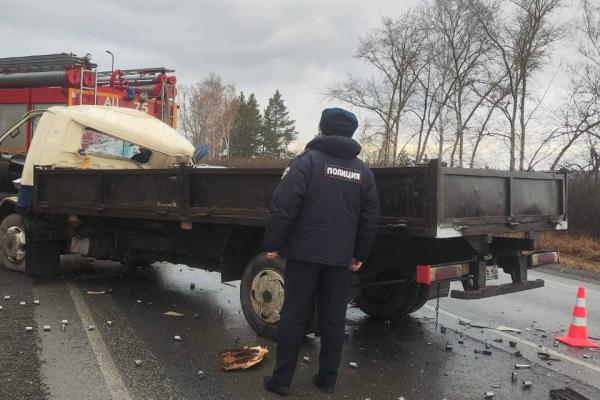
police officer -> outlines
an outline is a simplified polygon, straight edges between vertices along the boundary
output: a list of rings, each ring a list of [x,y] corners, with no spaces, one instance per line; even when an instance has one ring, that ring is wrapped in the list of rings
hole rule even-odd
[[[288,258],[285,276],[285,297],[279,325],[277,357],[273,375],[265,378],[264,385],[267,390],[283,395],[288,394],[298,357],[300,345],[310,318],[314,315],[314,305],[316,300],[321,343],[318,373],[312,382],[324,392],[333,393],[337,379],[344,338],[349,271],[358,271],[369,255],[377,230],[379,215],[379,201],[373,174],[357,156],[362,148],[352,137],[359,123],[354,114],[338,107],[323,110],[319,126],[321,134],[306,145],[306,150],[296,157],[285,170],[280,183],[274,192],[270,204],[270,214],[265,233],[264,246],[269,258],[281,256]]]

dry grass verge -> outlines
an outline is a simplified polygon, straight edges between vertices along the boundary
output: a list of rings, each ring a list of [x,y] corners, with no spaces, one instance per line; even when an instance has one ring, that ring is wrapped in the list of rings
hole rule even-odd
[[[600,240],[584,235],[565,232],[544,232],[540,237],[537,243],[538,248],[551,250],[558,249],[560,253],[561,266],[571,268],[593,272],[600,273]]]

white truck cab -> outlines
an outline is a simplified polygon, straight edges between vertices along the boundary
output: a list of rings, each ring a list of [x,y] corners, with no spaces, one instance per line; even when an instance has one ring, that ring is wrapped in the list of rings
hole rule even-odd
[[[167,168],[191,161],[194,151],[193,145],[171,127],[154,117],[134,109],[87,105],[66,107],[59,106],[50,108],[43,114],[38,123],[26,158],[20,184],[18,205],[22,207],[30,207],[34,167],[97,169],[132,169]]]

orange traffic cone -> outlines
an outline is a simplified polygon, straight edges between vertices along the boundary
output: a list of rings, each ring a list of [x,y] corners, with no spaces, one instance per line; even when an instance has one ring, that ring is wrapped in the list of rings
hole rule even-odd
[[[556,337],[557,340],[571,346],[578,347],[582,347],[599,348],[598,344],[588,339],[586,321],[585,289],[582,287],[578,288],[576,303],[573,312],[573,318],[566,336]]]

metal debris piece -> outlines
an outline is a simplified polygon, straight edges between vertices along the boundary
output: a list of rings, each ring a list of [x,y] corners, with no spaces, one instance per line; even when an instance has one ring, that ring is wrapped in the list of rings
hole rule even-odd
[[[49,325],[44,325],[43,328],[44,331],[49,331],[51,330],[51,326]]]
[[[162,314],[166,316],[179,317],[186,315],[175,311],[169,311]]]
[[[516,372],[512,372],[511,377],[511,381],[514,382],[518,381],[518,375],[520,375]]]
[[[40,305],[40,301],[39,300],[35,300],[33,301],[34,305]]]
[[[62,325],[61,323],[61,331],[64,332],[66,331],[66,327],[67,325],[63,323]]]
[[[26,326],[25,329],[26,332],[30,332],[33,331],[33,327],[29,326]]]
[[[24,306],[26,305],[26,302],[22,301],[18,303],[21,305]]]
[[[106,294],[106,291],[104,290],[90,290],[86,292],[89,295],[102,295]]]
[[[471,322],[470,325],[471,327],[478,328],[486,329],[490,329],[492,328],[488,325],[481,323],[475,322]]]
[[[190,283],[190,290],[194,290],[195,288],[195,283]]]
[[[515,364],[515,369],[527,369],[531,368],[531,365],[527,364]]]
[[[142,300],[138,300],[140,299],[136,300],[137,303],[142,303]]]
[[[445,348],[447,352],[448,351],[452,351],[453,349],[453,345],[449,344],[446,344]]]
[[[491,387],[494,388],[499,388],[502,386],[499,384],[492,384]]]
[[[219,354],[221,370],[229,371],[249,368],[261,362],[268,353],[269,351],[266,347],[258,346],[250,347],[237,348],[223,351]]]
[[[10,300],[11,298],[11,296],[9,295],[5,295],[4,298],[4,300]]]
[[[485,344],[485,348],[488,349],[490,348],[490,345],[486,343]]]
[[[61,321],[61,324],[69,325],[67,324],[69,323],[68,320],[65,319]]]
[[[588,398],[568,387],[565,387],[561,389],[554,389],[550,390],[550,398],[553,400],[589,400]]]
[[[561,361],[561,359],[554,357],[553,358],[549,352],[538,352],[537,354],[540,359],[546,361]]]
[[[447,332],[447,328],[444,326],[440,326],[440,331],[441,333],[445,333]]]
[[[464,326],[468,326],[470,324],[466,321],[461,319],[459,320],[459,324]]]
[[[199,370],[197,374],[199,378],[200,379],[204,379],[205,376],[203,371],[201,370]]]
[[[494,392],[488,391],[489,392],[485,392],[485,399],[490,399],[494,397],[495,396]]]
[[[497,338],[493,340],[495,341],[493,342],[499,343],[503,343],[503,339],[501,338]]]
[[[89,325],[88,328],[89,331],[91,331],[95,330],[95,326],[93,325]]]
[[[303,356],[303,361],[307,363],[310,363],[311,362],[311,358],[308,356]]]
[[[541,328],[535,328],[535,331],[541,332],[545,332],[545,329]]]
[[[512,354],[515,356],[521,358],[522,356],[522,354],[520,350],[518,350],[514,353]]]
[[[491,356],[492,354],[493,353],[489,350],[480,350],[474,349],[474,353],[479,354],[481,354]]]
[[[182,340],[181,336],[177,335],[175,335],[174,338],[175,341],[182,341]]]
[[[0,311],[4,310],[3,309],[2,305],[1,307],[0,305]]]
[[[358,364],[355,362],[350,362],[349,365],[352,368],[358,368]]]
[[[134,363],[136,367],[138,367],[142,365],[143,363],[143,361],[138,359],[139,360],[134,360]]]
[[[583,358],[585,359],[589,359],[592,357],[588,354],[583,354]]]
[[[513,348],[516,348],[517,344],[517,342],[515,341],[509,341],[509,346]]]
[[[542,339],[543,338],[547,338],[547,335],[545,334],[541,334]]]
[[[456,341],[459,343],[457,344],[464,344],[464,341],[460,340]]]
[[[524,389],[528,389],[532,386],[532,382],[530,381],[523,381],[522,386]]]
[[[193,319],[199,319],[200,317],[200,315],[198,314],[193,314]]]
[[[108,321],[106,322],[109,327],[111,327],[113,325],[113,321]]]

